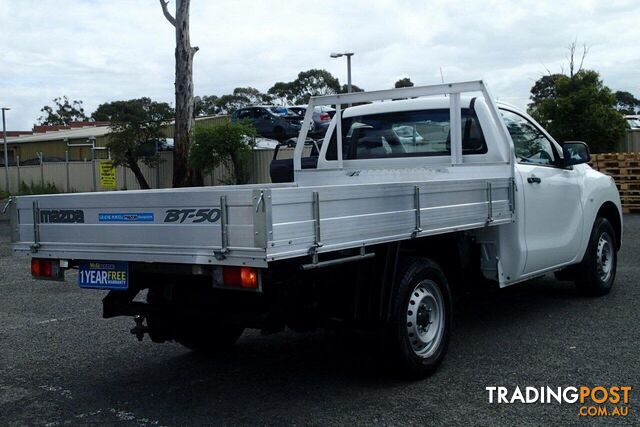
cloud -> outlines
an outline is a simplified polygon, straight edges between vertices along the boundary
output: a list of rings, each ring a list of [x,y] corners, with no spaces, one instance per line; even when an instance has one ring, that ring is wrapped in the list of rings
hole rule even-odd
[[[200,47],[194,62],[195,93],[200,95],[229,93],[237,86],[252,86],[265,91],[276,81],[290,81],[302,70],[322,67],[346,82],[345,60],[328,58],[331,51],[353,50],[353,83],[370,90],[391,87],[398,78],[408,76],[417,84],[439,83],[441,68],[446,81],[486,79],[497,97],[524,108],[533,82],[548,70],[558,71],[566,56],[566,46],[574,40],[591,46],[584,66],[599,71],[605,83],[614,90],[628,90],[640,97],[637,72],[640,68],[638,5],[631,1],[484,1],[409,1],[405,0],[297,1],[230,0],[217,2],[192,0],[191,43]],[[38,117],[40,108],[59,95],[83,100],[89,112],[102,102],[143,96],[173,102],[174,32],[164,19],[157,1],[97,0],[24,0],[18,1],[0,0],[0,20],[3,24],[0,40],[0,104],[12,107],[8,120],[10,129],[29,129]]]

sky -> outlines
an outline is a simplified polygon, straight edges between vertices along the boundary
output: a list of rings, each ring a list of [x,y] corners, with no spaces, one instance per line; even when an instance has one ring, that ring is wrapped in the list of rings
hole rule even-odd
[[[599,72],[605,84],[613,90],[626,90],[640,98],[640,3],[633,1],[548,0],[518,1],[301,0],[291,1],[266,0],[191,0],[191,43],[200,48],[194,59],[195,95],[223,95],[238,87],[250,86],[266,92],[276,81],[293,81],[300,71],[315,68],[326,69],[346,84],[346,58],[331,59],[330,52],[352,51],[353,83],[367,90],[389,89],[399,78],[408,77],[417,85],[441,83],[441,71],[445,82],[485,79],[497,99],[525,108],[531,86],[540,76],[566,68],[567,46],[574,41],[589,47],[584,66]],[[100,103],[146,96],[173,104],[175,30],[164,18],[157,0],[0,0],[0,105],[12,108],[7,114],[8,130],[29,130],[41,114],[40,109],[62,95],[83,101],[87,113],[91,113]],[[175,10],[175,0],[170,1],[169,10]]]

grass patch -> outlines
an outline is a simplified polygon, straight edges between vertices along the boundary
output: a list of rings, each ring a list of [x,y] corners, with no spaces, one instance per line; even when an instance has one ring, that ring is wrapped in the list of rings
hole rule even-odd
[[[22,182],[19,189],[18,195],[29,195],[52,194],[57,194],[62,192],[52,183],[45,183],[44,185],[38,184],[33,183],[29,184]]]
[[[43,185],[34,183],[28,184],[22,181],[18,192],[10,193],[5,192],[7,191],[0,190],[0,200],[5,200],[12,196],[34,195],[51,194],[56,194],[63,193],[52,183],[47,183]]]

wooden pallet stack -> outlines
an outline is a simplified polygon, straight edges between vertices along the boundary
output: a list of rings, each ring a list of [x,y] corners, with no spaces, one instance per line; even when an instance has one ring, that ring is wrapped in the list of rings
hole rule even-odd
[[[640,153],[614,153],[592,154],[592,159],[590,165],[597,170],[613,177],[619,190],[624,213],[640,213]]]

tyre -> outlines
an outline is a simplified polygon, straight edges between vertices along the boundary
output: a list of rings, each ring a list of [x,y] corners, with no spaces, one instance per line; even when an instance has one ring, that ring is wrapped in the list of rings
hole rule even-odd
[[[273,130],[273,134],[275,139],[278,141],[283,141],[286,139],[286,135],[284,130],[282,127],[278,126],[276,126]]]
[[[402,372],[413,378],[420,378],[432,374],[444,358],[449,342],[452,309],[451,294],[446,277],[439,265],[430,259],[415,257],[410,257],[405,259],[399,269],[389,334],[389,348],[395,361]]]
[[[614,230],[611,224],[606,218],[598,217],[594,224],[585,255],[577,270],[575,283],[579,292],[585,295],[592,296],[600,296],[608,294],[614,282],[617,268],[617,260],[616,239]]]

